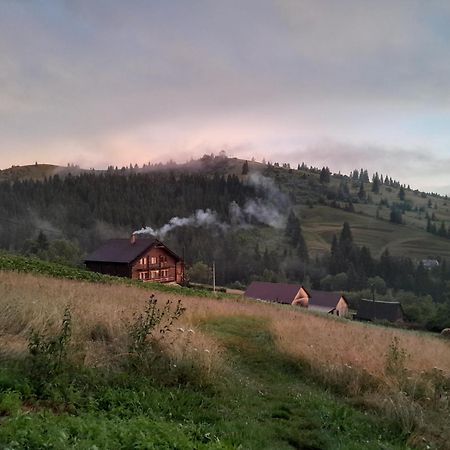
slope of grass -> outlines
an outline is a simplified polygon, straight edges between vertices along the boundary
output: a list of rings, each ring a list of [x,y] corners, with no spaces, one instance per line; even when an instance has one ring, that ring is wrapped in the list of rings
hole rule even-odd
[[[450,350],[448,342],[425,334],[348,322],[285,307],[242,300],[185,296],[182,300],[187,312],[172,331],[169,344],[163,347],[165,365],[154,364],[145,370],[127,365],[129,321],[144,308],[146,296],[154,292],[162,304],[177,297],[175,293],[142,290],[136,286],[59,279],[24,273],[0,271],[0,356],[3,368],[0,372],[0,447],[31,448],[53,447],[98,448],[285,448],[323,449],[396,448],[444,448],[448,441]],[[71,365],[43,389],[29,370],[29,358],[25,358],[30,330],[56,334],[64,309],[68,304],[72,313]],[[385,372],[388,361],[395,371]]]
[[[350,224],[355,242],[359,245],[368,246],[374,256],[379,256],[387,246],[392,255],[407,255],[411,257],[420,259],[439,255],[443,257],[450,257],[450,240],[438,237],[414,227],[406,225],[398,225],[363,214],[352,213],[326,206],[316,206],[312,208],[301,208],[301,213],[303,230],[310,250],[314,253],[328,251],[334,234],[339,235],[342,228],[342,224],[346,221]]]
[[[0,270],[16,271],[46,275],[57,278],[62,278],[97,283],[101,283],[116,284],[128,286],[133,286],[145,289],[150,289],[154,291],[171,293],[179,295],[208,296],[212,295],[205,290],[183,287],[176,285],[163,284],[159,283],[143,282],[126,278],[106,275],[84,269],[46,261],[40,259],[2,252],[0,252]],[[214,295],[218,298],[231,296],[223,293],[218,292]]]
[[[63,168],[59,166],[48,164],[32,164],[34,165],[14,166],[0,171],[0,181],[26,180],[24,179],[41,180],[45,178],[45,177],[49,177],[55,174]]]
[[[193,383],[172,384],[132,371],[118,372],[96,369],[68,368],[68,377],[54,380],[45,393],[36,392],[34,380],[30,378],[23,363],[0,370],[0,405],[15,396],[16,402],[15,408],[5,408],[0,433],[0,445],[10,448],[101,448],[210,449],[353,449],[406,449],[405,437],[395,424],[371,414],[363,413],[316,386],[308,380],[300,365],[279,353],[274,344],[266,322],[242,317],[235,317],[205,323],[204,328],[219,337],[229,351],[227,368],[212,386],[200,388]]]

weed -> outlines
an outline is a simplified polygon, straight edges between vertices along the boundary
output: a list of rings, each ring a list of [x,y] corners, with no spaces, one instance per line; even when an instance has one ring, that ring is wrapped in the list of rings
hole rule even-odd
[[[405,435],[409,435],[418,428],[423,425],[423,413],[422,408],[405,393],[401,391],[399,392],[393,393],[383,401],[382,409],[386,417],[393,422],[398,424]]]
[[[148,300],[145,309],[142,313],[135,314],[133,322],[128,325],[129,332],[128,333],[130,342],[128,347],[131,362],[134,368],[142,368],[146,367],[153,362],[158,355],[158,344],[160,340],[173,331],[173,323],[180,318],[185,310],[180,300],[178,301],[174,310],[172,310],[172,303],[169,299],[162,308],[158,308],[158,302],[156,297],[152,294]]]
[[[4,392],[0,394],[0,416],[4,416],[7,415],[11,416],[15,415],[19,412],[22,403],[20,394],[18,392],[8,390],[8,391]]]
[[[72,328],[72,319],[70,309],[66,306],[60,330],[55,336],[47,336],[44,332],[32,331],[29,338],[28,349],[31,355],[31,374],[34,382],[42,385],[50,381],[57,375],[61,373],[66,365],[67,361],[67,348],[71,338]]]
[[[417,383],[421,386],[421,397],[427,401],[434,410],[450,410],[450,378],[447,377],[442,370],[436,367],[428,371],[422,373]]]
[[[399,340],[397,336],[394,336],[390,344],[386,355],[385,370],[386,375],[392,380],[396,382],[400,387],[404,385],[407,379],[407,375],[406,362],[409,356],[405,349],[400,346]]]

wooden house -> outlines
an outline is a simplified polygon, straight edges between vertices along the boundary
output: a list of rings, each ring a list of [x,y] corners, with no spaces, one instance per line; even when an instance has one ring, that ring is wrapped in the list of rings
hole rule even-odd
[[[348,302],[344,295],[334,292],[314,290],[306,290],[303,286],[300,292],[300,297],[293,301],[292,305],[300,304],[300,306],[304,306],[313,311],[321,312],[335,315],[345,317],[349,314]]]
[[[86,257],[85,262],[86,267],[90,270],[104,274],[129,278],[146,282],[155,282],[166,283],[175,282],[183,285],[185,278],[184,263],[182,259],[157,239],[137,239],[134,235],[129,239],[112,239],[108,241]]]
[[[366,299],[361,299],[359,303],[357,312],[354,319],[365,321],[379,321],[400,322],[404,320],[404,313],[401,304],[398,302],[394,302],[378,301]]]
[[[277,303],[295,305],[307,308],[310,310],[324,313],[333,314],[344,317],[348,315],[348,303],[344,296],[338,293],[313,290],[308,290],[301,285],[297,284],[258,282],[252,282],[246,291],[245,296],[249,298]]]

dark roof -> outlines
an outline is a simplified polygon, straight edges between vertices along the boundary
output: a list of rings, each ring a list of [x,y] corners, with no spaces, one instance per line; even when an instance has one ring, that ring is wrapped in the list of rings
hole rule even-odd
[[[250,284],[245,293],[245,296],[251,298],[287,304],[291,304],[298,292],[302,286],[293,284],[281,283],[259,282],[255,281]]]
[[[341,297],[344,297],[340,293],[324,291],[310,290],[308,293],[310,297],[309,302],[309,307],[316,307],[334,309],[337,305]]]
[[[100,247],[90,254],[85,259],[86,262],[105,262],[126,263],[130,263],[138,258],[142,254],[148,250],[153,246],[158,244],[163,245],[157,239],[136,239],[134,243],[131,243],[130,239],[112,239],[107,241]]]
[[[376,301],[365,299],[360,299],[358,310],[355,318],[362,320],[385,320],[394,322],[395,321],[403,319],[403,310],[399,302],[388,302]]]

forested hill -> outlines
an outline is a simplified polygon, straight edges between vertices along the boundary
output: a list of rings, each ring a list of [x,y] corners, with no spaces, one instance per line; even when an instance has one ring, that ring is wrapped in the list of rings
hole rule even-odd
[[[332,174],[328,168],[315,168],[300,164],[294,169],[285,164],[248,162],[223,156],[208,155],[180,166],[175,164],[120,168],[110,167],[104,171],[84,171],[74,167],[75,176],[69,168],[57,175],[40,177],[13,177],[0,182],[0,247],[61,262],[79,263],[84,253],[93,249],[104,239],[127,236],[143,227],[152,227],[169,246],[186,258],[193,280],[208,281],[208,266],[216,262],[218,283],[243,287],[253,279],[306,282],[317,288],[344,290],[361,290],[378,283],[379,293],[385,295],[388,289],[411,291],[419,295],[431,294],[433,299],[445,302],[448,297],[447,283],[450,279],[445,259],[450,257],[449,223],[450,217],[447,197],[415,191],[386,175],[368,173],[361,168],[348,175]],[[426,271],[420,262],[425,259],[439,262],[439,266]]]

